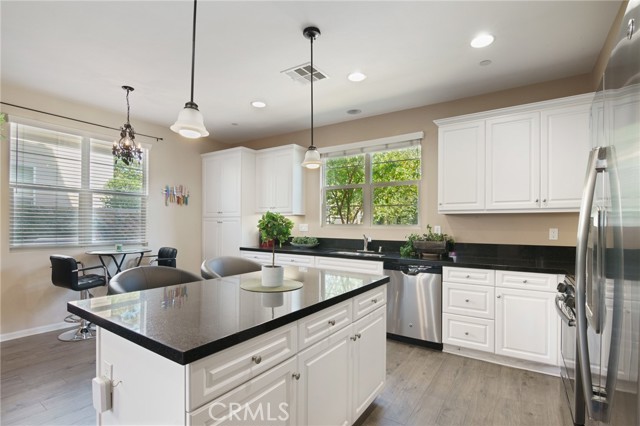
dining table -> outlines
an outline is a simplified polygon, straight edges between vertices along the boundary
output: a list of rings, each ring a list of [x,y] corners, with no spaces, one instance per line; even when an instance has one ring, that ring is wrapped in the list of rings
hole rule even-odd
[[[134,247],[130,248],[97,249],[84,252],[88,255],[93,255],[98,256],[101,263],[106,269],[108,278],[111,279],[112,275],[105,259],[112,259],[116,269],[114,275],[122,271],[122,267],[127,256],[128,255],[138,255],[136,266],[139,266],[145,253],[151,252],[151,249],[144,247]]]

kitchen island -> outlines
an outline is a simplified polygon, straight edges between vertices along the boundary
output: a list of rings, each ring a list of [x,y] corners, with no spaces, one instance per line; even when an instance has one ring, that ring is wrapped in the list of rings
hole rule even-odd
[[[260,272],[68,303],[69,311],[98,325],[96,369],[98,377],[105,377],[113,385],[112,408],[98,414],[98,424],[348,424],[353,424],[381,391],[385,378],[386,286],[389,277],[309,268],[286,268],[285,278],[305,283],[300,289],[282,293],[263,293],[244,290],[239,286],[260,278]]]

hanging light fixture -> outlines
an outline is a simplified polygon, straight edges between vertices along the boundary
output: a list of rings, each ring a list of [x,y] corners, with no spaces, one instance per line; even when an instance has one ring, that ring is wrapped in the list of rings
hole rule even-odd
[[[127,86],[121,86],[126,92],[127,114],[127,121],[120,129],[120,139],[113,142],[112,153],[115,158],[115,164],[120,159],[124,164],[129,165],[135,161],[139,164],[142,159],[142,149],[135,141],[135,132],[130,123],[130,116],[129,93],[135,90],[133,87]]]
[[[321,163],[320,154],[314,144],[314,93],[313,88],[315,76],[314,75],[315,70],[313,66],[313,41],[321,35],[320,30],[315,27],[308,27],[303,30],[304,37],[310,40],[310,49],[311,55],[310,68],[311,96],[311,128],[310,132],[311,138],[311,144],[306,152],[302,166],[311,169],[316,169],[320,167]]]
[[[197,0],[194,0],[193,17],[192,50],[191,73],[191,96],[190,101],[186,103],[184,108],[179,114],[177,121],[169,128],[184,137],[195,139],[196,138],[209,136],[209,134],[204,125],[204,119],[202,113],[199,111],[198,106],[193,100],[194,96],[194,78],[195,56],[196,26],[197,4]]]

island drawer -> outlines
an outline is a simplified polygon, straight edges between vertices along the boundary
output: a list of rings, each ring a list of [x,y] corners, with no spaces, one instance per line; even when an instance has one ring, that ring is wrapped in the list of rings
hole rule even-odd
[[[359,319],[383,305],[386,304],[386,291],[387,287],[386,285],[382,285],[360,295],[354,297],[353,301],[354,321]]]
[[[563,279],[559,279],[558,275],[554,274],[535,273],[527,272],[506,271],[498,270],[496,273],[496,285],[500,287],[504,287],[520,289],[556,292],[557,285]]]
[[[482,351],[490,352],[494,352],[495,337],[494,330],[494,321],[489,319],[475,318],[443,313],[443,343],[456,346],[470,348]]]
[[[443,287],[443,312],[477,317],[489,319],[494,319],[495,291],[494,287],[444,282]]]
[[[261,264],[272,264],[272,254],[263,252],[245,251],[240,251],[242,257],[249,259]]]
[[[187,365],[187,410],[191,411],[260,374],[297,353],[297,331],[296,324],[292,323],[245,342],[229,348]]]
[[[454,282],[466,284],[476,284],[493,286],[495,281],[495,271],[488,269],[461,268],[455,267],[443,267],[443,281],[450,282]]]
[[[312,345],[339,330],[351,324],[353,320],[352,315],[352,302],[349,300],[330,307],[302,319],[298,321],[298,335],[299,349],[301,350]]]
[[[350,259],[331,257],[316,257],[315,261],[316,263],[315,267],[323,269],[363,273],[372,274],[382,274],[383,270],[383,261],[377,261],[357,259]]]

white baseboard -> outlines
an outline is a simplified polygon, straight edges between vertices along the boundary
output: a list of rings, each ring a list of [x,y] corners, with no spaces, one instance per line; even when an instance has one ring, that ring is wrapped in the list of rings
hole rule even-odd
[[[77,327],[77,324],[73,324],[65,322],[56,323],[47,325],[18,331],[4,334],[0,334],[0,342],[2,342],[29,336],[48,332],[68,328]]]

